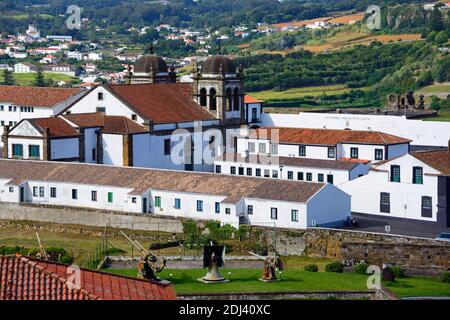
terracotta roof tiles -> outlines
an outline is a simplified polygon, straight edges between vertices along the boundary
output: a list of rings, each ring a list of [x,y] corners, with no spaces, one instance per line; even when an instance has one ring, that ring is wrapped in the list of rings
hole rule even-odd
[[[176,294],[173,286],[159,283],[85,269],[80,269],[79,288],[71,287],[73,283],[67,279],[73,273],[68,270],[68,265],[34,259],[17,255],[15,256],[0,256],[0,300],[176,300]]]
[[[194,100],[192,96],[192,86],[188,83],[171,83],[167,84],[154,84],[110,85],[104,86],[143,117],[156,123],[190,122],[195,121],[215,120],[216,118],[204,108],[200,107]]]
[[[435,150],[437,151],[414,152],[410,154],[420,161],[425,163],[435,169],[441,172],[442,175],[450,176],[450,150]]]
[[[260,137],[260,139],[270,139],[272,135],[273,131],[278,131],[279,141],[281,143],[301,144],[312,145],[323,145],[334,146],[340,143],[353,143],[366,144],[383,145],[407,143],[411,142],[411,140],[388,134],[375,131],[342,130],[322,129],[296,128],[272,127],[266,127],[256,130],[256,137]]]
[[[10,86],[2,85],[0,88],[0,102],[7,103],[11,103],[18,106],[39,107],[52,107],[67,100],[73,96],[83,92],[81,89],[71,88],[36,87],[24,86]]]
[[[147,131],[143,126],[132,120],[126,117],[122,116],[114,116],[106,115],[103,113],[86,113],[82,114],[67,114],[61,116],[80,128],[87,128],[102,127],[101,132],[104,133],[125,134],[142,133]]]
[[[30,119],[24,120],[30,122],[36,127],[43,133],[47,129],[49,129],[50,137],[64,137],[79,136],[80,134],[71,126],[67,122],[60,118],[56,117],[52,117],[50,118],[42,118]]]

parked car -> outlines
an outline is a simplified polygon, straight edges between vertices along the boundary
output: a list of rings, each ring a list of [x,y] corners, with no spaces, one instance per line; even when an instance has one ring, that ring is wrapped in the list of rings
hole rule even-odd
[[[450,232],[444,232],[440,234],[436,238],[435,240],[445,241],[450,242]]]

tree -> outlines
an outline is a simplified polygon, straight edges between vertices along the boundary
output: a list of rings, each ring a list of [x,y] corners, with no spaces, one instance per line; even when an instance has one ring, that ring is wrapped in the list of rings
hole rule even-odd
[[[442,46],[448,42],[448,36],[446,31],[442,31],[438,33],[435,38],[434,43],[439,46]]]
[[[13,85],[15,84],[15,80],[13,76],[12,71],[11,71],[7,68],[5,68],[3,72],[3,84],[6,85]]]
[[[46,84],[43,72],[41,67],[38,67],[38,68],[34,81],[33,85],[39,87],[45,87],[46,85]]]
[[[445,28],[443,17],[441,12],[436,6],[431,13],[430,22],[430,28],[431,30],[439,32],[444,30]]]

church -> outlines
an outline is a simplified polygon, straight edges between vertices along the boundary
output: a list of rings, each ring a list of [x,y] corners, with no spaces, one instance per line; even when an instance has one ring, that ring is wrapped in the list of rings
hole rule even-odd
[[[133,73],[130,67],[125,79],[125,84],[111,84],[99,85],[82,95],[53,117],[42,119],[24,119],[12,128],[5,127],[3,135],[4,149],[4,158],[81,162],[113,165],[195,171],[213,171],[214,158],[225,150],[225,146],[234,143],[241,127],[258,126],[261,118],[262,102],[246,96],[244,88],[244,72],[242,67],[236,67],[231,59],[225,56],[219,55],[209,57],[201,67],[195,64],[192,76],[193,83],[178,83],[174,66],[168,67],[164,59],[154,54],[150,54],[140,58],[136,63]]]

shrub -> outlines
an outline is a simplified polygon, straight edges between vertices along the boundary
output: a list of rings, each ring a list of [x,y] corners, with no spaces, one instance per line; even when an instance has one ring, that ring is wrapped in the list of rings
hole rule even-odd
[[[404,271],[401,267],[397,266],[392,266],[388,267],[393,273],[396,279],[397,278],[404,278],[405,276]]]
[[[9,247],[3,246],[1,247],[0,248],[0,255],[10,255],[15,254],[28,255],[28,250],[23,247],[16,246],[14,247]]]
[[[367,270],[369,266],[367,263],[360,263],[356,265],[355,264],[354,271],[355,273],[364,274],[368,273],[367,272]]]
[[[326,272],[330,272],[341,273],[343,272],[344,266],[341,262],[335,261],[337,262],[334,262],[327,264],[325,268]]]
[[[395,275],[394,273],[390,267],[387,267],[383,269],[382,274],[382,280],[387,282],[391,282],[395,281]]]
[[[318,272],[318,266],[314,264],[310,264],[305,266],[305,271],[314,272]]]
[[[443,272],[440,277],[440,280],[445,283],[450,283],[450,272]]]

